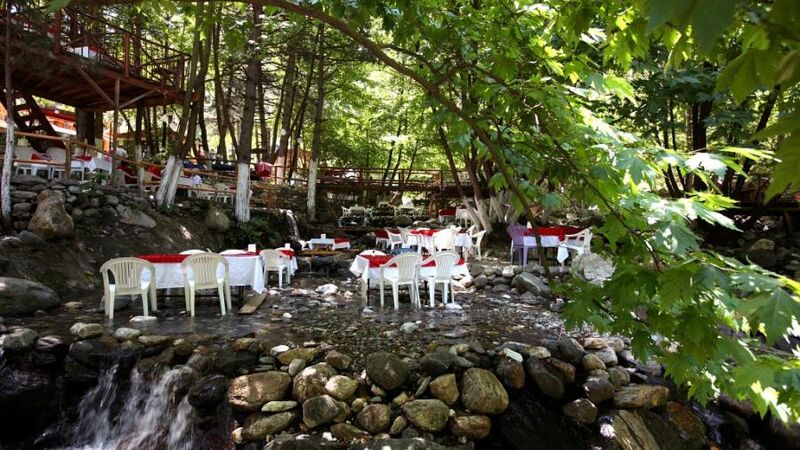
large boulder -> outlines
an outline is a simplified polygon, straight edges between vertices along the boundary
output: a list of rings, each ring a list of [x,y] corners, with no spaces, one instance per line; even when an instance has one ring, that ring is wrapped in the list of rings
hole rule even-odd
[[[281,412],[281,413],[270,415],[255,413],[247,417],[244,424],[244,428],[242,434],[243,439],[250,441],[259,441],[263,442],[266,436],[279,433],[287,428],[298,419],[298,414],[294,412]]]
[[[572,274],[580,279],[599,285],[613,276],[614,270],[613,264],[596,254],[584,254],[576,257],[572,263]]]
[[[551,294],[550,288],[544,280],[531,273],[524,272],[515,276],[511,282],[512,286],[517,288],[520,293],[530,292],[535,295],[545,297],[549,297]]]
[[[284,372],[274,371],[269,371],[242,376],[235,378],[231,383],[228,393],[228,403],[232,408],[243,411],[256,411],[269,401],[282,400],[284,397],[291,382],[290,376]]]
[[[629,409],[634,409],[641,408],[650,409],[664,406],[669,396],[669,389],[663,386],[645,385],[631,385],[620,389],[614,396],[614,405],[616,408]]]
[[[139,210],[120,205],[117,208],[120,218],[119,220],[121,223],[146,228],[155,228],[156,223],[150,216]]]
[[[747,258],[754,263],[764,268],[771,268],[777,265],[778,261],[776,250],[776,243],[769,239],[759,239],[750,246],[747,252]]]
[[[303,404],[303,422],[310,428],[314,428],[320,425],[335,422],[339,423],[344,421],[350,413],[347,404],[328,395],[321,395],[306,400]]]
[[[36,342],[37,336],[36,332],[28,328],[17,328],[10,333],[0,336],[0,349],[20,352],[31,349]]]
[[[470,368],[464,372],[462,380],[462,402],[465,408],[471,411],[489,415],[500,414],[507,409],[509,402],[508,395],[500,382],[492,372],[486,369],[474,368]]]
[[[652,433],[650,432],[641,416],[635,412],[623,410],[613,412],[611,419],[614,432],[611,438],[614,444],[613,448],[617,448],[621,450],[662,450]]]
[[[375,434],[388,430],[391,422],[391,409],[388,405],[377,403],[379,404],[371,404],[366,406],[357,414],[356,418],[359,425],[369,432]]]
[[[435,432],[444,429],[449,419],[449,407],[444,403],[437,399],[425,399],[421,400],[415,400],[405,403],[402,407],[403,412],[410,422],[419,428],[425,431]]]
[[[404,361],[394,354],[386,352],[377,352],[368,357],[366,365],[366,372],[370,379],[383,389],[392,390],[404,384],[409,374],[408,366]]]
[[[222,233],[227,232],[230,228],[230,220],[224,210],[213,205],[208,208],[205,216],[204,223],[210,230]]]
[[[294,379],[292,391],[295,399],[301,403],[313,397],[326,394],[326,385],[330,378],[336,375],[336,371],[326,363],[321,363],[304,368]]]
[[[189,391],[187,396],[189,404],[202,413],[206,413],[213,412],[225,399],[228,389],[229,384],[227,378],[219,374],[213,374],[200,379]]]
[[[64,205],[65,199],[64,194],[58,191],[46,190],[40,193],[37,197],[37,206],[36,210],[28,224],[28,229],[43,239],[48,240],[69,237],[74,234],[74,223],[72,218],[66,211]]]
[[[56,292],[43,284],[33,281],[16,278],[0,277],[0,316],[6,316],[28,314],[32,313],[37,310],[46,310],[60,305],[61,301]]]

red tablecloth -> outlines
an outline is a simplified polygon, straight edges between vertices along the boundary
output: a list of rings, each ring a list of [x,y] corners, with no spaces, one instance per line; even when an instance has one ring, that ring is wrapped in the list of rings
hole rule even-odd
[[[429,229],[416,229],[414,230],[410,230],[411,234],[428,236],[432,236],[437,232],[441,230]]]
[[[360,257],[367,259],[369,262],[369,268],[377,268],[386,263],[394,257],[391,255],[360,255]],[[430,261],[423,265],[423,267],[431,267],[435,266],[435,261]],[[462,257],[457,263],[457,265],[461,265],[465,263]]]
[[[193,255],[171,254],[150,254],[148,255],[141,255],[137,258],[143,259],[150,262],[154,264],[163,263],[181,263],[187,258]],[[231,255],[225,255],[225,257],[247,257],[258,256],[258,253],[248,252],[244,252],[246,253]]]
[[[377,238],[381,238],[388,239],[388,233],[385,229],[375,230],[375,235]]]
[[[334,241],[336,244],[345,243],[349,242],[349,238],[345,237],[334,237]]]
[[[583,228],[568,226],[555,226],[551,227],[538,227],[538,231],[540,236],[557,236],[560,241],[564,240],[566,235],[570,234],[574,234],[579,232],[583,230]],[[529,228],[526,233],[526,234],[530,236],[534,236],[533,228]]]
[[[439,216],[455,216],[456,212],[456,207],[451,207],[453,208],[448,208],[440,209],[438,213]]]
[[[72,157],[75,160],[85,161],[89,161],[93,159],[92,156],[86,155],[77,155]]]
[[[280,249],[279,251],[283,254],[291,258],[295,258],[295,254],[293,250],[289,249]]]
[[[51,160],[51,158],[45,155],[41,155],[37,153],[32,153],[31,156],[31,160],[43,160],[48,161],[46,160]]]

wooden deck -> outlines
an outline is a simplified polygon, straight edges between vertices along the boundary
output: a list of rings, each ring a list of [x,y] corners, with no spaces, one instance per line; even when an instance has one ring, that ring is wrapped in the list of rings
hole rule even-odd
[[[8,51],[12,51],[12,84],[16,90],[78,108],[94,111],[102,111],[178,103],[182,100],[184,87],[184,71],[187,66],[189,55],[151,41],[100,18],[69,8],[48,14],[42,9],[34,8],[12,12],[12,37],[10,43],[5,40],[6,11],[0,12],[0,59]],[[0,64],[0,76],[4,76],[4,69]]]

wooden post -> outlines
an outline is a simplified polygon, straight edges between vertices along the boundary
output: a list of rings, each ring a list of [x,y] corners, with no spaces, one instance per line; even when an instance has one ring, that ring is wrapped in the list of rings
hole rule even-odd
[[[125,77],[129,77],[130,65],[130,34],[126,32],[123,35],[123,39],[124,55],[123,59],[124,67],[124,73]],[[117,97],[116,102],[117,108],[119,104],[119,100]]]
[[[115,85],[114,110],[112,128],[111,163],[111,186],[116,185],[115,180],[117,153],[118,118],[119,114],[120,81],[116,78]]]
[[[63,14],[62,10],[58,10],[55,15],[55,21],[53,25],[53,41],[52,52],[56,55],[60,53],[60,44],[62,28],[62,24]]]
[[[71,143],[67,140],[64,141],[65,147],[65,151],[64,174],[65,180],[69,180],[71,176],[71,166],[72,156],[73,152]]]

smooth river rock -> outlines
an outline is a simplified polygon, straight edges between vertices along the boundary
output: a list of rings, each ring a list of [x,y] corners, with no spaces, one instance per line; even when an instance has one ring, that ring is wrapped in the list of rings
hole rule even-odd
[[[283,400],[291,381],[289,375],[283,372],[275,371],[270,371],[241,376],[234,379],[231,383],[228,394],[228,403],[233,408],[242,411],[256,411],[269,401]]]

